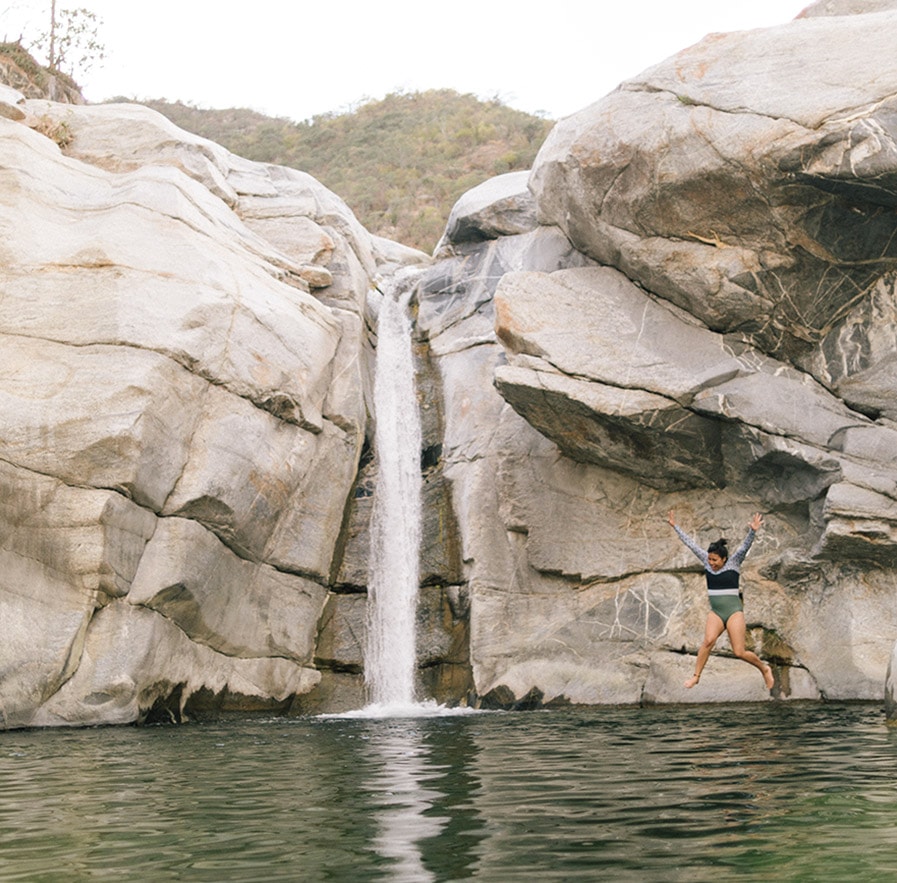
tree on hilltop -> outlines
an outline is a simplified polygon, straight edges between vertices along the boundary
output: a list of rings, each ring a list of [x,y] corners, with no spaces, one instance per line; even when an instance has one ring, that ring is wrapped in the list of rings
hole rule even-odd
[[[29,48],[40,51],[46,58],[48,68],[53,71],[63,72],[74,78],[86,72],[105,57],[105,45],[99,40],[99,31],[102,21],[87,7],[69,8],[57,8],[57,0],[50,0],[48,27],[29,44]]]

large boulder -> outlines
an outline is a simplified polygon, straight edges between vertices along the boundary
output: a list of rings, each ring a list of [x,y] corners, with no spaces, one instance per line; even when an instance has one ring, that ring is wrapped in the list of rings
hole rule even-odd
[[[864,294],[894,267],[893,212],[897,164],[891,96],[897,91],[897,65],[889,48],[897,31],[897,10],[845,17],[811,17],[768,29],[711,36],[622,85],[615,93],[556,125],[535,162],[531,182],[543,222],[560,225],[579,249],[619,269],[643,287],[684,308],[716,331],[740,333],[768,353],[814,371],[821,383],[831,381],[818,366],[817,350],[855,321]],[[894,412],[893,397],[884,402],[875,381],[893,360],[875,346],[835,379],[851,386],[851,400],[857,407]]]
[[[364,325],[358,306],[376,264],[364,232],[338,199],[300,175],[248,163],[131,107],[67,108],[38,101],[42,115],[65,117],[72,131],[69,155],[24,124],[0,119],[0,215],[4,244],[0,314],[0,382],[3,575],[0,579],[4,629],[0,660],[0,714],[6,726],[133,721],[166,701],[176,715],[193,705],[282,707],[318,682],[313,649],[366,429]],[[340,294],[326,304],[309,294],[302,263],[327,260]],[[258,219],[263,197],[281,220],[275,243],[247,225],[234,208]],[[290,216],[275,206],[291,199],[306,206]],[[294,218],[295,240],[286,235],[287,216]],[[308,244],[312,224],[322,248]],[[341,270],[331,254],[342,249]]]
[[[446,416],[444,455],[459,524],[471,609],[471,658],[475,690],[485,704],[715,701],[768,697],[757,671],[732,659],[724,637],[698,689],[683,688],[702,634],[707,605],[700,568],[665,524],[668,509],[703,542],[723,534],[738,542],[753,511],[763,510],[767,521],[744,567],[748,644],[773,664],[779,698],[878,698],[897,628],[890,575],[895,553],[895,333],[894,95],[897,73],[888,48],[897,34],[897,14],[875,3],[821,3],[796,22],[762,31],[712,36],[635,78],[607,97],[557,125],[537,158],[529,183],[543,227],[477,244],[462,241],[490,236],[485,229],[450,227],[454,252],[428,271],[418,318],[442,374]],[[501,198],[469,211],[486,188],[458,204],[457,218],[502,215]],[[576,249],[545,261],[544,243],[562,236]]]
[[[537,227],[535,203],[528,187],[530,171],[518,171],[497,176],[486,181],[462,195],[453,207],[443,235],[435,250],[436,255],[448,253],[452,245],[468,242],[476,242],[530,232]]]

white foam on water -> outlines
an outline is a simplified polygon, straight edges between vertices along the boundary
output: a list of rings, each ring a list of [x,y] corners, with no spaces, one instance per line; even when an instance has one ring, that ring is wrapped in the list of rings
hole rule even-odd
[[[321,714],[318,718],[329,719],[352,719],[375,720],[402,718],[409,719],[458,717],[489,713],[489,711],[462,706],[451,707],[438,704],[432,700],[422,702],[378,704],[374,703],[362,708],[341,713]]]

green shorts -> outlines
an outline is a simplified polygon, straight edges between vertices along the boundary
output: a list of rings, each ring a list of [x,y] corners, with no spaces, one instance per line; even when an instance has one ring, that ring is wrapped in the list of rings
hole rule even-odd
[[[743,610],[743,604],[740,594],[733,594],[731,595],[709,595],[710,605],[713,612],[717,614],[725,625],[730,617],[735,613]]]

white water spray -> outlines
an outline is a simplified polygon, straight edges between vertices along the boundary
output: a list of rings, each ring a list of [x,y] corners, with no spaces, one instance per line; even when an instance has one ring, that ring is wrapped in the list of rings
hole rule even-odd
[[[372,706],[398,710],[415,705],[414,679],[416,664],[416,612],[419,578],[419,553],[421,536],[422,484],[420,460],[421,441],[420,416],[415,392],[412,346],[412,323],[407,310],[414,289],[412,285],[401,297],[383,296],[379,310],[377,352],[374,388],[375,450],[379,466],[372,518],[368,589],[368,623],[365,653],[365,679]]]

